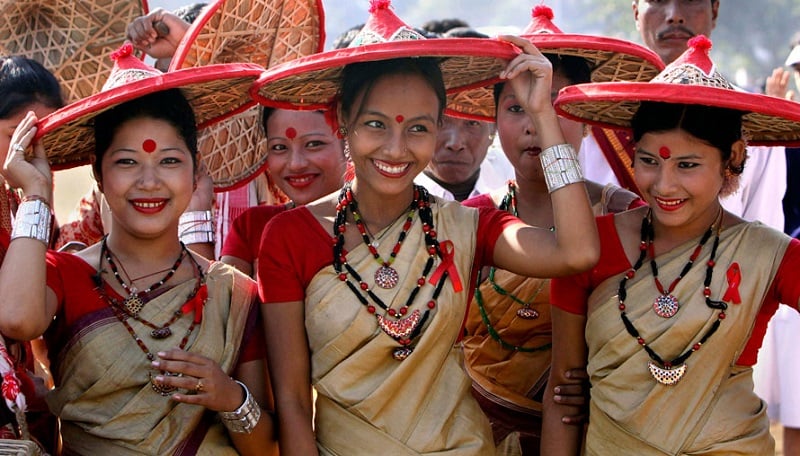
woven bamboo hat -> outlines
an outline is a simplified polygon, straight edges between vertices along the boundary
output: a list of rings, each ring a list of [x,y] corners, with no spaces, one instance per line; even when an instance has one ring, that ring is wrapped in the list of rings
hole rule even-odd
[[[52,72],[61,83],[68,103],[97,93],[110,74],[113,64],[107,56],[123,44],[127,25],[137,17],[147,13],[147,0],[0,0],[0,52],[10,55],[21,55],[36,60]]]
[[[179,44],[170,66],[170,70],[222,63],[249,62],[258,64],[266,68],[321,51],[324,43],[324,16],[321,0],[254,0],[247,2],[232,0],[216,0],[208,5],[193,23]],[[200,158],[206,166],[217,192],[226,191],[246,184],[263,171],[266,165],[267,149],[260,123],[260,109],[256,106],[203,130],[198,139]]]
[[[608,37],[565,33],[552,22],[554,15],[552,9],[544,5],[538,5],[531,9],[531,21],[520,36],[530,41],[544,54],[579,57],[587,61],[591,69],[591,82],[626,81],[648,81],[657,75],[665,67],[660,57],[652,51],[636,43]],[[495,111],[493,91],[492,87],[482,87],[476,89],[460,92],[451,96],[450,105],[464,117],[494,121]]]
[[[649,82],[621,82],[580,84],[563,88],[556,101],[556,109],[563,115],[589,123],[612,128],[630,128],[632,119],[642,101],[711,106],[741,111],[744,133],[751,145],[789,145],[800,144],[800,103],[764,95],[745,92],[737,89],[720,74],[708,55],[712,44],[705,36],[699,35],[689,40],[687,51],[665,68],[663,72]]]
[[[344,67],[352,63],[410,57],[438,57],[443,75],[446,89],[450,93],[499,81],[499,75],[509,61],[519,54],[519,50],[509,43],[489,39],[467,38],[426,39],[394,14],[389,0],[370,0],[369,19],[348,48],[324,52],[272,68],[259,79],[252,89],[252,95],[259,103],[279,108],[310,109],[327,109],[332,106],[338,95]]]
[[[43,142],[49,161],[54,169],[63,169],[90,163],[95,152],[93,119],[99,114],[120,104],[144,95],[168,89],[180,88],[194,111],[199,130],[250,107],[253,103],[246,93],[254,81],[263,71],[263,67],[253,64],[235,64],[213,65],[163,73],[147,65],[133,55],[133,46],[127,43],[111,55],[115,62],[108,80],[100,92],[61,108],[40,121],[37,139]]]

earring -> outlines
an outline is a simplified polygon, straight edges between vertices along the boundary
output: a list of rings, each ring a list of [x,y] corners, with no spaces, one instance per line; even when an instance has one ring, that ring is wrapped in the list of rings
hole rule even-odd
[[[344,139],[344,145],[343,152],[345,157],[349,162],[351,159],[351,155],[349,141],[346,139]]]
[[[346,127],[342,126],[338,128],[338,134],[340,139],[346,137],[348,132]]]

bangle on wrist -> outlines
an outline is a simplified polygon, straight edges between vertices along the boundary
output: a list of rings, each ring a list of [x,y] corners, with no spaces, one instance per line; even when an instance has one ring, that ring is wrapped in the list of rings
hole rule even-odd
[[[549,193],[551,193],[565,186],[575,183],[583,182],[585,180],[579,163],[576,156],[574,148],[569,144],[559,144],[546,148],[540,155],[540,159]]]
[[[180,216],[179,223],[179,227],[178,231],[180,240],[185,244],[210,243],[215,243],[215,233],[212,214],[212,211],[207,210],[205,211],[187,211]]]
[[[30,238],[38,240],[48,246],[52,224],[52,213],[44,198],[38,199],[32,199],[32,197],[28,197],[19,204],[15,217],[11,236],[11,240],[19,238]]]
[[[244,383],[237,380],[236,381],[243,390],[245,394],[245,398],[242,404],[235,410],[231,412],[218,412],[222,422],[229,432],[238,433],[250,434],[256,426],[261,416],[261,408]]]

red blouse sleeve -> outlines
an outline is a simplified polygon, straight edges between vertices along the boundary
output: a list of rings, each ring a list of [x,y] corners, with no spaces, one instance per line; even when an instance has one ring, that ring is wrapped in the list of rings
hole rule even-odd
[[[478,207],[479,215],[477,234],[477,243],[474,262],[476,266],[493,266],[493,254],[495,245],[497,240],[504,230],[509,226],[523,222],[519,219],[508,212],[497,209],[493,206],[482,206]]]
[[[231,228],[224,241],[223,247],[221,251],[221,256],[232,256],[248,262],[252,264],[256,258],[260,244],[262,233],[267,223],[276,215],[286,210],[286,205],[276,205],[272,206],[257,206],[249,208],[236,218],[232,224]]]

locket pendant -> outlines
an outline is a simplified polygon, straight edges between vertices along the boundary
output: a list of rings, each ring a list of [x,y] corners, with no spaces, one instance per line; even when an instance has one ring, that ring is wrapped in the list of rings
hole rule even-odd
[[[409,316],[396,320],[391,320],[381,315],[376,315],[378,325],[384,332],[395,340],[408,339],[420,323],[421,317],[419,309],[415,309]]]
[[[662,294],[657,297],[654,302],[653,305],[654,312],[659,316],[663,318],[670,318],[677,314],[680,307],[679,301],[671,294]]]
[[[169,337],[173,334],[172,333],[171,329],[168,327],[160,327],[162,328],[153,329],[150,334],[152,338],[157,339],[164,339]]]
[[[399,281],[399,275],[397,271],[390,266],[384,265],[377,269],[374,275],[375,284],[384,289],[390,289],[395,287]]]
[[[153,390],[162,396],[169,396],[178,389],[177,387],[165,385],[156,381],[151,371],[148,375],[151,386]],[[161,372],[160,375],[167,377],[181,377],[183,374],[174,374],[167,372]]]
[[[123,302],[124,305],[130,314],[136,316],[142,309],[145,303],[143,299],[136,292],[132,292]]]
[[[648,367],[651,374],[657,382],[663,385],[669,386],[677,384],[681,380],[687,369],[686,364],[682,364],[676,367],[665,368],[658,365],[652,361],[648,361]]]
[[[516,312],[517,316],[523,319],[528,320],[535,319],[539,317],[539,312],[527,306],[519,308]]]
[[[398,347],[393,350],[392,355],[393,359],[398,361],[402,361],[409,357],[413,350],[411,347],[406,346],[402,347]]]

